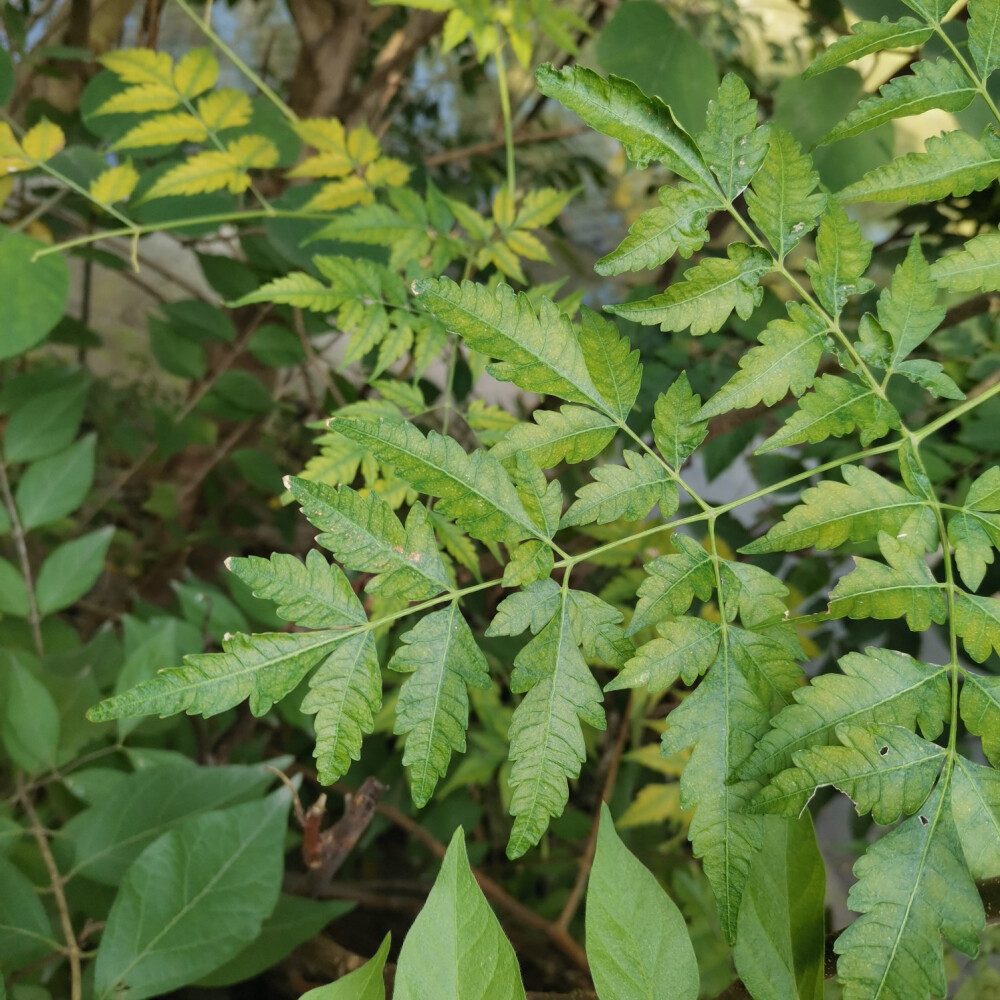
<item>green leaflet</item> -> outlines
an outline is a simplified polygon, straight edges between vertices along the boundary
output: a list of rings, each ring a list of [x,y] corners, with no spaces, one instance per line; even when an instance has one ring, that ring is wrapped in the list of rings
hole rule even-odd
[[[526,694],[514,711],[509,732],[511,770],[509,780],[511,788],[510,813],[516,817],[506,852],[511,859],[521,856],[542,837],[552,816],[561,815],[568,799],[567,779],[577,777],[586,756],[581,721],[601,730],[607,725],[601,703],[602,693],[580,652],[570,621],[569,604],[564,591],[553,619],[516,655],[510,682],[511,691]]]
[[[345,485],[336,490],[326,484],[289,476],[285,484],[309,520],[321,533],[317,538],[318,543],[333,552],[338,561],[345,569],[373,574],[365,589],[369,592],[415,600],[427,598],[450,588],[450,583],[424,509],[416,504],[411,509],[405,529],[387,503],[373,491],[364,497]]]
[[[897,651],[869,648],[863,653],[850,653],[840,659],[841,674],[822,674],[794,692],[795,704],[783,709],[772,721],[773,730],[763,737],[739,775],[746,778],[759,778],[789,766],[795,751],[812,746],[824,746],[832,743],[836,727],[841,724],[860,725],[883,724],[904,726],[912,730],[917,723],[927,739],[936,739],[949,715],[950,697],[949,674],[947,668],[928,665]]]
[[[421,493],[440,498],[439,511],[452,518],[473,537],[484,540],[517,541],[527,537],[538,537],[539,530],[523,506],[508,475],[496,459],[480,450],[469,456],[454,439],[444,437],[432,431],[425,437],[414,424],[384,421],[374,422],[335,418],[330,424],[337,432],[363,445]]]
[[[957,64],[946,59],[918,61],[912,65],[913,75],[894,78],[879,88],[879,95],[866,98],[841,122],[820,139],[820,144],[826,144],[863,133],[895,119],[919,114],[932,109],[956,112],[964,110],[975,98],[977,90],[969,78]]]
[[[759,336],[760,346],[752,348],[739,359],[740,369],[697,413],[699,419],[705,419],[740,408],[750,408],[761,402],[772,406],[790,393],[799,396],[811,386],[829,334],[829,326],[822,316],[809,307],[793,302],[788,305],[788,319],[773,320]]]
[[[581,324],[579,330],[579,341],[588,371],[601,396],[597,406],[618,422],[625,421],[633,407],[641,385],[642,368],[639,362],[639,351],[633,351],[628,340],[619,336],[616,326],[601,315],[584,306],[581,310]]]
[[[275,611],[280,617],[306,628],[340,628],[367,623],[364,609],[340,567],[329,565],[317,549],[308,552],[304,563],[291,555],[274,552],[269,559],[252,556],[245,558],[231,558],[226,561],[227,568],[250,587],[256,597],[274,601],[278,606]]]
[[[911,242],[905,259],[895,270],[890,284],[879,297],[877,308],[878,322],[892,339],[892,352],[888,363],[894,368],[930,336],[944,317],[945,309],[937,304],[937,287],[931,275],[931,270],[920,249],[919,238],[915,235]]]
[[[970,956],[978,952],[980,931],[985,921],[981,900],[965,863],[950,806],[949,777],[947,770],[933,795],[916,815],[871,846],[853,868],[858,880],[849,892],[848,907],[862,914],[838,938],[833,948],[840,955],[837,974],[843,987],[844,1000],[866,1000],[873,997],[910,998],[945,994],[947,989],[940,936],[944,935],[953,945]]]
[[[372,204],[353,208],[338,215],[310,237],[309,242],[329,239],[352,243],[371,244],[390,248],[390,266],[395,267],[405,266],[406,262],[425,256],[431,249],[428,220],[412,215],[408,217],[386,205]]]
[[[819,179],[813,168],[811,159],[802,153],[799,145],[787,131],[772,126],[769,130],[769,143],[767,153],[759,170],[755,174],[751,188],[745,196],[750,217],[767,239],[779,261],[814,227],[826,201],[826,195],[816,191]]]
[[[755,453],[760,454],[779,448],[801,443],[818,443],[831,436],[842,437],[859,429],[861,445],[866,446],[901,425],[899,415],[891,404],[875,395],[874,390],[837,376],[826,374],[816,380],[811,391],[801,397],[797,410],[783,427],[757,448]]]
[[[971,510],[984,511],[1000,511],[1000,467],[993,466],[980,475],[970,486],[965,501],[965,507]]]
[[[585,591],[569,590],[568,595],[568,612],[571,630],[586,657],[601,661],[604,665],[616,668],[622,667],[635,653],[635,646],[619,626],[624,614],[595,595]]]
[[[341,633],[324,631],[303,633],[266,633],[249,636],[238,632],[223,641],[223,652],[185,655],[183,666],[161,670],[156,676],[120,694],[107,698],[88,712],[88,717],[95,722],[153,714],[165,716],[182,712],[211,716],[248,700],[253,716],[260,717],[276,702],[292,691],[310,669],[317,665],[345,635]]]
[[[406,736],[403,763],[409,770],[411,794],[419,808],[428,802],[438,781],[447,771],[453,751],[464,752],[466,748],[465,732],[468,726],[468,686],[486,690],[490,686],[488,665],[456,603],[447,608],[428,614],[401,637],[401,644],[388,664],[390,669],[411,675],[402,686],[397,703],[394,733]]]
[[[969,874],[976,879],[996,878],[1000,873],[1000,774],[993,768],[981,766],[957,756],[951,786],[951,807]]]
[[[676,510],[678,503],[678,489],[669,473],[654,456],[624,450],[625,466],[608,464],[596,467],[590,471],[595,481],[585,485],[577,491],[577,499],[562,516],[561,527],[597,523],[603,524],[621,519],[635,521],[644,517],[659,503],[662,516],[668,517]]]
[[[743,319],[747,319],[760,303],[763,291],[758,284],[759,278],[773,268],[773,263],[766,251],[740,243],[732,243],[727,250],[727,258],[707,258],[685,272],[683,280],[672,285],[664,292],[642,301],[607,307],[610,312],[643,325],[659,325],[664,332],[681,331],[689,327],[691,334],[695,336],[719,330],[734,310]]]
[[[641,629],[657,623],[671,615],[682,615],[687,611],[696,596],[703,601],[708,600],[714,591],[715,579],[713,564],[708,552],[696,541],[685,535],[674,534],[670,540],[678,552],[658,557],[645,565],[647,577],[639,587],[636,610],[626,632],[632,636]]]
[[[556,479],[549,482],[540,468],[532,463],[529,458],[522,453],[518,453],[513,464],[513,475],[518,495],[532,520],[541,530],[545,538],[551,538],[558,528],[562,509],[562,492],[560,482]]]
[[[904,617],[910,631],[925,631],[933,622],[941,624],[947,619],[948,608],[943,587],[933,576],[925,561],[923,550],[880,531],[878,545],[889,566],[861,557],[855,556],[856,569],[840,579],[830,594],[830,615],[837,617],[845,616],[854,619],[874,618],[882,620]]]
[[[919,14],[927,21],[941,23],[951,7],[947,0],[903,0],[907,6]]]
[[[886,202],[905,200],[912,204],[943,199],[949,196],[964,196],[983,189],[1000,177],[1000,142],[987,131],[980,142],[960,129],[927,139],[924,152],[907,154],[869,172],[861,179],[839,192],[838,198],[843,201],[877,201]]]
[[[381,705],[382,683],[374,637],[369,630],[352,636],[337,645],[309,681],[309,690],[301,705],[302,712],[315,715],[316,744],[315,753],[320,783],[327,784],[335,782],[348,771],[351,761],[360,759],[362,736],[373,731],[375,717]]]
[[[948,525],[948,539],[955,552],[955,561],[961,578],[966,587],[974,591],[981,585],[988,566],[994,562],[993,542],[989,533],[978,516],[972,513],[960,512],[952,517]]]
[[[822,54],[812,62],[803,75],[806,79],[862,58],[867,55],[891,49],[921,45],[931,37],[933,29],[909,16],[904,16],[894,23],[884,16],[879,22],[863,21],[851,25],[851,34],[840,37]]]
[[[491,455],[505,465],[509,463],[519,451],[540,468],[552,468],[564,461],[573,464],[588,460],[601,453],[614,437],[617,427],[607,416],[587,407],[565,404],[557,410],[535,409],[532,415],[534,423],[517,422],[490,451]]]
[[[706,672],[718,656],[721,626],[717,623],[684,615],[672,621],[661,621],[656,628],[660,637],[644,643],[616,677],[604,687],[606,691],[645,687],[652,692],[664,690],[672,686],[679,678],[687,685],[693,685],[698,677]]]
[[[686,259],[703,246],[710,236],[706,227],[710,211],[720,206],[718,196],[712,192],[692,185],[682,184],[678,186],[664,186],[659,189],[660,206],[642,212],[629,229],[629,234],[614,251],[598,260],[594,266],[597,273],[607,276],[657,267],[669,260],[676,253]]]
[[[984,82],[1000,64],[1000,6],[990,0],[970,0],[968,7],[969,16],[968,25],[968,44],[980,76]]]
[[[519,591],[511,594],[502,600],[497,608],[495,617],[485,633],[486,637],[519,635],[529,628],[533,635],[537,635],[549,622],[561,606],[562,598],[559,586],[554,580],[544,579],[533,583]]]
[[[874,820],[881,825],[893,824],[902,816],[914,813],[928,798],[946,757],[945,749],[921,739],[906,728],[889,725],[856,726],[842,725],[836,727],[836,734],[842,745],[797,750],[792,756],[795,766],[774,776],[752,803],[752,810],[791,816],[800,816],[819,787],[833,785],[852,799],[860,816],[871,812]]]
[[[954,596],[954,627],[970,657],[977,663],[983,663],[994,651],[1000,653],[1000,599],[968,594],[957,589]]]
[[[960,400],[965,398],[965,394],[961,391],[953,380],[944,372],[942,363],[926,359],[912,359],[899,362],[894,369],[894,374],[902,375],[910,381],[923,387],[935,397]]]
[[[789,611],[783,599],[789,594],[788,588],[776,577],[761,568],[750,563],[720,559],[721,603],[726,621],[734,621],[738,613],[743,624],[749,628],[754,628],[780,621]]]
[[[753,857],[763,840],[763,819],[744,810],[758,789],[757,783],[731,780],[741,764],[750,756],[756,743],[766,730],[769,712],[751,680],[740,669],[724,633],[717,659],[695,691],[669,714],[660,750],[665,757],[695,745],[681,779],[681,805],[696,811],[689,832],[695,855],[703,859],[704,870],[715,895],[723,932],[729,942],[735,940],[739,908]]]
[[[646,96],[633,82],[612,75],[606,80],[582,66],[569,66],[558,70],[545,63],[535,71],[538,88],[545,96],[555,99],[582,118],[590,127],[621,142],[629,158],[643,168],[651,161],[658,161],[678,175],[707,190],[715,190],[715,181],[694,143],[675,120],[671,111],[659,98]]]
[[[981,737],[984,754],[994,767],[1000,767],[1000,678],[980,675],[968,672],[964,675],[960,703],[960,709],[963,721],[970,732]]]
[[[771,528],[768,533],[740,550],[744,553],[787,551],[810,547],[834,549],[846,541],[866,541],[875,539],[880,531],[895,535],[911,515],[918,513],[929,524],[934,519],[924,500],[862,466],[844,465],[841,470],[845,480],[843,484],[828,480],[803,492],[801,504],[791,509],[780,523]]]
[[[728,73],[722,80],[716,100],[709,101],[706,116],[706,130],[697,136],[697,143],[706,161],[716,177],[724,195],[730,202],[745,189],[761,165],[768,151],[768,130],[757,128],[757,102],[751,99],[749,90],[744,82],[734,73]]]
[[[820,218],[816,241],[817,261],[806,260],[804,264],[816,295],[823,307],[834,317],[838,316],[849,298],[853,295],[865,293],[873,287],[873,282],[863,277],[870,264],[872,245],[862,234],[859,226],[849,218],[841,205],[830,198]]]
[[[942,288],[952,291],[1000,291],[1000,233],[983,233],[966,242],[963,250],[940,258],[931,265],[931,276]]]
[[[708,428],[707,421],[695,418],[701,407],[701,398],[691,390],[686,372],[682,371],[667,391],[658,396],[654,405],[652,428],[657,449],[670,467],[677,471],[705,438]]]
[[[482,285],[467,281],[459,285],[447,278],[415,282],[414,289],[422,306],[441,323],[461,337],[469,347],[498,360],[487,368],[497,380],[512,382],[524,390],[557,396],[571,402],[580,402],[604,408],[604,401],[591,379],[582,351],[569,319],[550,300],[542,299],[539,316],[525,294],[515,294],[508,285],[501,285],[494,291]]]

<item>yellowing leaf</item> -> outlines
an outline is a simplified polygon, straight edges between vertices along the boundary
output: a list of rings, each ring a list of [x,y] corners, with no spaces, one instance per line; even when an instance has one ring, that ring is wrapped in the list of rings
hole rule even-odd
[[[279,156],[277,149],[271,141],[263,136],[253,135],[246,135],[228,143],[227,152],[244,168],[269,169],[277,164]]]
[[[362,178],[355,176],[351,176],[338,181],[327,184],[304,205],[304,211],[333,211],[357,204],[372,204],[374,196]]]
[[[363,126],[350,132],[347,141],[347,152],[358,165],[365,165],[377,159],[381,151],[378,141],[367,127]]]
[[[616,823],[617,829],[624,829],[646,825],[661,825],[669,821],[674,821],[686,827],[693,815],[693,811],[682,811],[680,804],[680,785],[676,782],[662,784],[654,783],[643,786]]]
[[[204,125],[192,115],[185,112],[159,115],[141,122],[113,144],[112,149],[132,149],[163,145],[172,146],[188,142],[199,142],[207,138],[208,132]]]
[[[94,201],[108,205],[127,199],[131,194],[140,179],[138,172],[129,161],[105,171],[92,181],[89,190],[90,196]]]
[[[346,141],[346,132],[341,122],[335,119],[306,119],[294,123],[293,128],[302,140],[320,151],[347,152]]]
[[[49,159],[61,150],[65,144],[65,136],[60,128],[46,119],[42,120],[27,132],[22,141],[22,147],[25,153],[34,160],[43,162]]]
[[[126,82],[133,84],[163,84],[170,85],[172,81],[172,59],[168,54],[145,48],[135,48],[112,51],[104,54],[99,59],[102,65],[113,72]]]
[[[193,98],[214,86],[218,80],[219,66],[210,49],[206,48],[196,48],[187,51],[178,62],[173,72],[173,84],[183,98]]]
[[[157,111],[168,111],[180,104],[181,100],[171,86],[160,84],[147,84],[131,87],[112,96],[93,113],[97,115],[131,113],[145,113]]]
[[[385,186],[390,187],[399,187],[404,185],[408,182],[410,175],[410,167],[401,161],[391,157],[382,157],[369,165],[365,171],[365,180],[373,187]]]
[[[355,167],[345,151],[330,151],[322,152],[315,156],[309,157],[288,172],[287,176],[291,178],[303,177],[308,178],[337,178],[342,177],[352,172]]]
[[[18,141],[9,125],[4,122],[0,122],[0,174],[7,174],[29,169],[35,164],[25,157]]]
[[[217,132],[246,125],[250,120],[252,113],[252,104],[248,95],[232,88],[221,88],[200,98],[197,103],[197,112],[207,129]]]
[[[249,187],[250,181],[249,176],[230,152],[214,150],[198,154],[169,171],[156,182],[144,198],[149,199],[161,197],[205,193],[227,188],[233,193],[241,193]]]
[[[513,223],[515,215],[513,199],[508,186],[500,186],[494,198],[492,208],[493,217],[499,227],[504,228],[510,227]]]
[[[550,261],[549,253],[543,243],[531,233],[524,230],[512,230],[505,235],[505,242],[517,255],[531,260],[544,261]]]

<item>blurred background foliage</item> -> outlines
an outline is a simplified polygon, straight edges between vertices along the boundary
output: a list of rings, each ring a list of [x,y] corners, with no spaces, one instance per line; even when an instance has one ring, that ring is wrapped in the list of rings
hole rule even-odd
[[[660,758],[656,737],[678,693],[609,702],[609,732],[589,734],[591,762],[539,849],[516,864],[505,863],[507,695],[474,691],[470,745],[423,811],[413,810],[393,736],[394,701],[389,691],[363,760],[330,795],[330,821],[369,776],[389,787],[333,877],[318,879],[297,860],[324,812],[311,764],[312,723],[289,698],[262,720],[242,707],[209,720],[182,717],[91,725],[82,714],[89,705],[235,633],[286,626],[222,565],[226,556],[308,551],[313,536],[284,493],[281,477],[290,473],[377,489],[399,507],[407,490],[322,430],[324,417],[360,402],[420,415],[440,428],[454,402],[466,415],[451,432],[488,445],[539,400],[482,378],[482,360],[462,354],[450,371],[434,342],[387,359],[308,311],[225,307],[276,275],[313,270],[314,253],[354,254],[409,273],[386,249],[316,235],[318,224],[280,217],[237,226],[186,222],[133,243],[121,235],[29,263],[31,250],[85,236],[108,223],[80,193],[105,167],[107,147],[139,119],[94,114],[117,84],[94,58],[113,49],[148,45],[177,58],[205,41],[201,27],[173,0],[6,0],[0,11],[1,118],[21,131],[47,119],[61,126],[68,143],[49,163],[71,186],[38,171],[0,176],[0,422],[4,502],[0,513],[0,959],[10,997],[37,1000],[71,995],[54,893],[33,891],[56,877],[83,952],[91,951],[122,878],[143,847],[221,806],[266,808],[272,764],[294,775],[308,813],[283,877],[284,892],[258,943],[172,996],[292,997],[343,972],[413,920],[455,826],[466,827],[471,862],[497,882],[492,900],[514,941],[530,988],[564,990],[586,981],[568,953],[525,921],[512,899],[564,934],[582,930],[574,889],[603,789],[632,848],[672,890],[692,928],[706,997],[724,992],[734,977],[707,886],[688,849],[676,783],[685,760]],[[658,271],[602,278],[593,267],[656,200],[664,175],[628,167],[620,148],[537,94],[530,71],[541,61],[577,62],[627,77],[667,101],[688,131],[697,131],[724,72],[737,71],[764,111],[809,148],[868,93],[907,68],[911,53],[881,53],[809,81],[801,70],[853,21],[899,14],[895,0],[729,0],[461,3],[461,25],[446,2],[395,6],[359,0],[218,0],[205,15],[219,37],[302,117],[335,117],[378,138],[383,152],[409,166],[414,189],[435,186],[466,233],[488,246],[507,169],[494,31],[504,43],[518,186],[567,194],[523,256],[466,256],[478,278],[555,289],[569,309],[645,297],[698,260],[668,262]],[[778,420],[754,409],[716,422],[689,478],[710,501],[740,496],[854,449],[836,438],[792,453],[751,454]],[[748,342],[783,309],[776,285],[754,317],[693,341],[620,322],[646,367],[635,431],[647,432],[654,398],[683,370],[703,398],[729,378]],[[929,206],[861,205],[855,214],[875,246],[876,288],[849,307],[858,315],[871,307],[917,228],[940,253],[999,219],[995,189]],[[834,191],[955,123],[979,133],[978,105],[955,116],[935,110],[814,151],[822,182]],[[932,343],[948,374],[968,393],[1000,377],[996,295],[984,294],[950,311]],[[819,813],[818,833],[829,865],[829,926],[843,926],[850,867],[869,831],[843,798]],[[926,445],[941,474],[997,462],[1000,402],[992,401]],[[916,654],[921,640],[898,623],[867,621],[803,632],[818,672],[847,651],[874,640]],[[620,547],[574,583],[628,609],[653,549]],[[242,71],[224,61],[219,84],[253,95],[252,124],[277,144],[282,168],[299,161],[299,140]],[[804,611],[820,610],[837,567],[829,555],[802,557],[788,581]],[[973,971],[952,965],[962,1000],[997,995],[997,975],[984,960]],[[263,177],[260,194],[277,206],[301,207],[309,190],[273,171]],[[184,199],[186,218],[231,212],[237,197],[222,191]],[[504,678],[523,639],[483,640],[492,671]],[[146,189],[177,155],[174,147],[139,150]],[[894,404],[907,420],[933,405],[919,389],[899,387]],[[487,590],[465,605],[481,633],[500,593]],[[462,552],[457,540],[450,557],[471,580],[491,554]],[[156,200],[134,213],[142,223],[177,223]],[[581,547],[626,530],[614,524],[581,532]],[[707,252],[729,244],[732,224],[720,219]],[[733,521],[722,539],[734,551],[749,536]],[[988,567],[987,588],[1000,587],[1000,569]],[[9,929],[34,920],[33,939]],[[397,639],[390,631],[378,637],[384,654]]]

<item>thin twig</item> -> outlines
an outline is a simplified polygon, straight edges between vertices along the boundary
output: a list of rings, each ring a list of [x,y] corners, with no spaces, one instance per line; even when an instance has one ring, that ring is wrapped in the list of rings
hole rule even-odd
[[[502,138],[480,142],[460,149],[448,150],[425,157],[423,162],[426,167],[434,167],[488,153],[505,148],[506,140]],[[520,133],[513,136],[513,145],[520,145],[547,142],[576,136],[589,131],[588,126],[574,126],[562,128],[528,133]]]
[[[71,983],[71,1000],[82,1000],[81,951],[74,931],[64,890],[64,882],[50,848],[44,827],[40,820],[29,793],[26,792],[22,774],[18,774],[17,779],[18,796],[28,818],[32,835],[38,847],[48,874],[66,945],[66,954],[69,962]]]
[[[27,592],[28,608],[28,618],[36,651],[39,657],[44,656],[44,647],[40,627],[40,616],[35,595],[33,575],[25,538],[25,533],[14,500],[4,459],[0,455],[0,492],[2,492],[3,502],[11,522],[13,535]]]
[[[615,741],[610,750],[607,770],[600,797],[595,810],[587,842],[578,863],[579,867],[577,877],[564,906],[556,922],[556,926],[566,931],[575,915],[582,900],[595,855],[602,803],[608,802],[613,791],[626,741],[630,730],[630,716],[634,697],[630,693]]]
[[[509,894],[495,881],[473,867],[472,872],[484,894],[498,907],[526,926],[542,934],[579,969],[589,972],[589,965],[584,951],[571,935],[521,903]],[[444,844],[404,813],[390,805],[381,802],[376,805],[376,811],[404,830],[414,839],[420,842],[436,857],[444,858],[447,848]],[[329,787],[343,796],[354,795],[356,791],[343,784],[336,783]]]
[[[328,367],[318,356],[305,330],[304,319],[301,309],[295,308],[293,312],[293,326],[311,367],[316,369],[332,398],[341,409],[348,403],[330,375]]]

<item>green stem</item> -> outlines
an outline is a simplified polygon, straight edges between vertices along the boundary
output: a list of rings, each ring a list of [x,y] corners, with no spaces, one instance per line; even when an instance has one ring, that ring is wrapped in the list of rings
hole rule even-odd
[[[984,101],[996,120],[1000,123],[1000,111],[987,90],[985,83],[979,76],[975,69],[968,62],[944,30],[941,24],[931,22],[934,31],[949,50],[975,87],[979,95]]]
[[[916,443],[920,443],[926,438],[948,424],[974,409],[989,399],[1000,393],[1000,381],[978,395],[967,399],[962,403],[918,430],[911,432]]]
[[[295,123],[299,121],[298,116],[263,80],[258,74],[251,69],[213,29],[206,19],[199,16],[188,4],[185,0],[174,0],[181,9],[228,59],[235,65],[282,114],[289,121]]]
[[[503,119],[506,151],[507,184],[512,205],[516,196],[514,143],[513,134],[513,124],[510,100],[502,46],[498,46],[495,55],[502,115]]]

